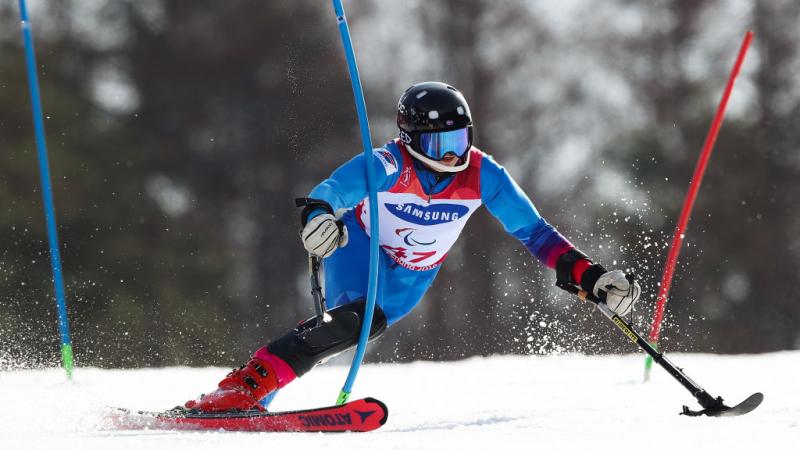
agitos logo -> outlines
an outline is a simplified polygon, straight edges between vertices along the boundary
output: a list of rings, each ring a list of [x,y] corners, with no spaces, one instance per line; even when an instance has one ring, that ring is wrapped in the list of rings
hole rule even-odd
[[[433,225],[451,222],[458,220],[469,212],[469,208],[463,205],[453,204],[443,204],[421,205],[412,203],[400,204],[396,204],[386,203],[385,206],[390,213],[399,218],[405,221],[420,225]]]
[[[416,245],[427,246],[436,243],[436,238],[429,242],[422,242],[416,239],[412,236],[414,232],[419,230],[412,228],[399,228],[395,230],[396,235],[402,237],[406,245],[411,246],[418,246]]]

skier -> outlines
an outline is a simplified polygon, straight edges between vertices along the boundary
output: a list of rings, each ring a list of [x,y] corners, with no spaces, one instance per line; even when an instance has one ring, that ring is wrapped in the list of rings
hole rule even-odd
[[[426,82],[413,85],[402,94],[397,109],[398,138],[373,151],[379,212],[380,281],[370,338],[374,339],[413,309],[431,284],[471,214],[483,204],[501,222],[507,232],[520,240],[531,253],[548,267],[555,269],[557,280],[606,298],[607,306],[621,316],[627,315],[641,292],[637,282],[630,283],[622,270],[608,271],[578,250],[541,217],[529,199],[505,170],[492,157],[472,146],[473,124],[468,103],[458,90],[442,82]],[[213,392],[187,402],[185,407],[205,412],[258,409],[264,411],[261,400],[310,370],[321,361],[356,345],[361,326],[368,281],[370,225],[366,164],[371,163],[360,154],[340,167],[302,199],[301,236],[304,247],[310,254],[325,259],[325,294],[330,321],[315,317],[302,322],[286,335],[257,350],[249,362],[228,374]]]

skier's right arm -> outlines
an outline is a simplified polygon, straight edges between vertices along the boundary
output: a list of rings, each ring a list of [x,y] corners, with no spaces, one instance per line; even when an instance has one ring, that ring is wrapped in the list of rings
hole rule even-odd
[[[336,211],[352,208],[368,195],[365,155],[359,154],[335,170],[331,176],[315,187],[304,201],[304,208],[301,217],[301,238],[307,251],[321,258],[329,257],[336,249],[348,244],[347,229],[335,215]],[[375,170],[377,191],[385,191],[395,183],[400,172],[400,168],[396,161],[402,161],[402,157],[386,148],[375,149],[372,160]]]

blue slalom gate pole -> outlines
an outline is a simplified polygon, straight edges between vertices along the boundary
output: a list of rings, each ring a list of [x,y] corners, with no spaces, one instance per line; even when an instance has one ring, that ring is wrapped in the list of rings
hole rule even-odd
[[[57,306],[59,327],[61,339],[61,348],[62,362],[68,378],[72,379],[73,359],[73,353],[69,330],[61,261],[57,232],[53,195],[51,185],[40,92],[37,73],[33,39],[25,0],[19,0],[20,13],[29,88],[31,100],[41,184],[47,233],[49,244],[55,294]]]
[[[370,261],[367,300],[358,345],[345,383],[337,400],[337,404],[343,404],[348,400],[354,383],[365,354],[372,322],[377,293],[379,260],[377,194],[375,184],[376,176],[373,161],[373,150],[365,101],[349,30],[341,0],[332,0],[344,48],[357,110],[367,173],[369,195],[370,231]]]

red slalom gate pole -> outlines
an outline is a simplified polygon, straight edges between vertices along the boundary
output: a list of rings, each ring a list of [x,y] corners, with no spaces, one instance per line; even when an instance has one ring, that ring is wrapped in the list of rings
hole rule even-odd
[[[662,276],[657,302],[648,339],[656,347],[659,338],[666,305],[676,265],[692,210],[698,192],[716,140],[723,121],[725,112],[736,78],[740,71],[748,49],[753,38],[753,31],[748,31],[745,35],[735,63],[728,79],[726,87],[707,135],[690,184],[675,231]],[[649,379],[649,372],[653,362],[652,357],[648,355],[645,366],[645,380]]]

